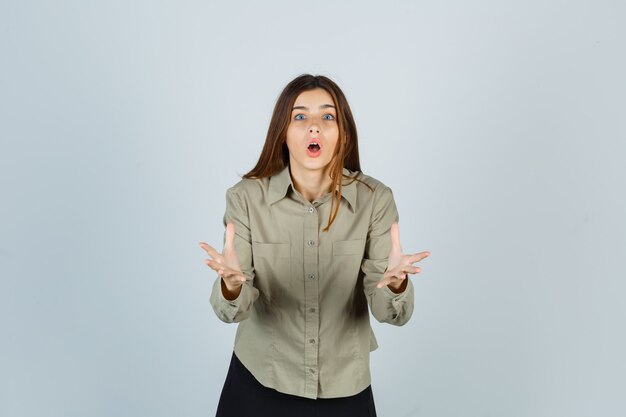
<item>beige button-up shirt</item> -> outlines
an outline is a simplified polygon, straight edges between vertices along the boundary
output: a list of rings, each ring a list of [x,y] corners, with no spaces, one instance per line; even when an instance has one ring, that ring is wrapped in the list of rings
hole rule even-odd
[[[369,353],[379,346],[370,324],[369,310],[378,321],[400,326],[408,321],[413,312],[414,288],[410,278],[405,290],[399,294],[392,292],[389,287],[375,288],[386,269],[391,246],[390,227],[399,217],[391,189],[372,177],[362,174],[359,178],[371,186],[374,191],[357,181],[342,187],[341,207],[329,232],[322,232],[329,220],[331,192],[309,203],[294,187],[288,165],[273,177],[259,179],[242,179],[226,191],[226,209],[223,219],[224,226],[231,221],[235,223],[235,246],[242,272],[247,278],[236,300],[228,300],[223,296],[219,274],[213,285],[210,301],[219,319],[227,323],[238,322],[234,345],[235,354],[260,383],[281,392],[313,399],[349,396],[359,393],[371,383]],[[355,173],[344,168],[343,172],[351,176]]]

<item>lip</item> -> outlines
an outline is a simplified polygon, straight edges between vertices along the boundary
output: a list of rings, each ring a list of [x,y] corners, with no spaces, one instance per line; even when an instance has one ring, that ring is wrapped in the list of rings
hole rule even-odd
[[[320,149],[320,152],[323,148],[323,146],[321,142],[318,138],[312,138],[306,142],[306,147],[307,149],[310,144],[310,143],[315,142],[319,145]]]

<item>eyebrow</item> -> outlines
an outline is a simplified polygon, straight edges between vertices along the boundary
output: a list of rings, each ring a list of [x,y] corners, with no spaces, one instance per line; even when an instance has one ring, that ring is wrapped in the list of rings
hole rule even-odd
[[[330,104],[324,104],[319,106],[320,109],[329,108],[333,108],[336,110],[335,106]],[[293,110],[300,109],[309,110],[308,107],[304,106],[295,106],[291,109]]]

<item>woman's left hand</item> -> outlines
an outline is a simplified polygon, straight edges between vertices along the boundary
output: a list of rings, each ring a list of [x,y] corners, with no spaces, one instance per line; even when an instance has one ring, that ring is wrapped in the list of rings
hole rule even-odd
[[[395,293],[403,292],[408,283],[406,280],[409,273],[420,273],[422,268],[411,265],[414,263],[420,261],[430,255],[430,251],[425,251],[413,254],[404,254],[400,245],[399,228],[398,223],[394,222],[391,227],[391,248],[388,259],[388,266],[381,280],[377,283],[377,288],[381,288],[388,285]]]

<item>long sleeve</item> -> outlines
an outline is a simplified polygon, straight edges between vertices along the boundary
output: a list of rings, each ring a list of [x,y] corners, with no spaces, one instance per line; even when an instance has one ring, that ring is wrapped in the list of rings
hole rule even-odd
[[[210,300],[212,306],[219,319],[227,323],[239,322],[249,317],[252,305],[259,295],[258,289],[253,286],[253,282],[255,274],[252,257],[252,250],[249,217],[247,208],[239,194],[231,187],[226,192],[226,208],[223,220],[224,228],[231,220],[235,225],[235,237],[234,242],[235,248],[242,272],[246,277],[246,282],[242,285],[241,292],[235,300],[229,300],[224,297],[222,290],[222,279],[218,274],[213,285]],[[224,230],[223,243],[224,245],[226,235]]]
[[[382,278],[388,264],[388,257],[391,247],[391,236],[390,232],[392,224],[400,220],[391,189],[385,186],[382,190],[375,190],[375,198],[373,211],[367,236],[364,258],[361,265],[361,269],[364,274],[363,288],[372,313],[378,321],[399,326],[404,325],[410,318],[413,312],[414,304],[414,288],[409,276],[406,289],[402,293],[396,294],[387,286],[380,288],[375,287]]]

